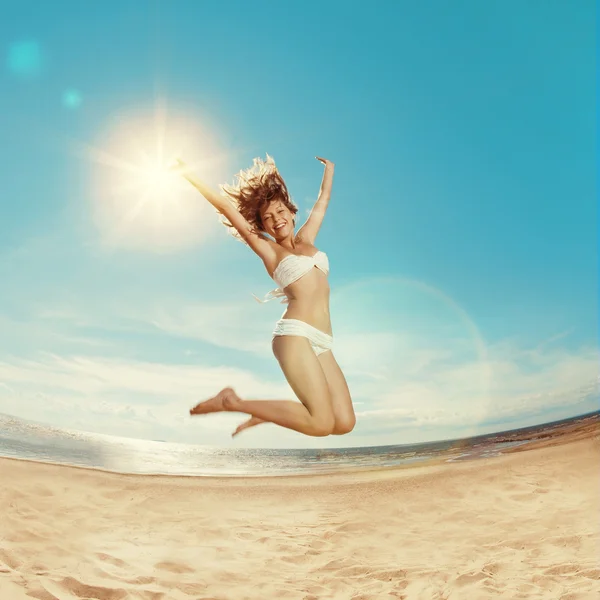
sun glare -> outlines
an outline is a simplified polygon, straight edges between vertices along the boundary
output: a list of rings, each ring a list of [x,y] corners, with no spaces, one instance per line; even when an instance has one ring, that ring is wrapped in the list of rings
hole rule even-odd
[[[164,196],[166,201],[174,191],[174,189],[179,180],[179,175],[169,170],[169,166],[157,162],[153,163],[149,161],[146,165],[143,166],[142,177],[145,181],[146,192],[156,197]]]
[[[177,158],[182,158],[208,183],[216,186],[225,179],[226,156],[219,149],[215,137],[199,118],[167,113],[163,106],[145,114],[138,110],[129,114],[120,113],[98,146],[83,146],[83,151],[92,164],[92,179],[93,215],[105,244],[114,247],[125,247],[158,252],[177,250],[203,242],[218,226],[212,209],[193,187],[171,168]]]

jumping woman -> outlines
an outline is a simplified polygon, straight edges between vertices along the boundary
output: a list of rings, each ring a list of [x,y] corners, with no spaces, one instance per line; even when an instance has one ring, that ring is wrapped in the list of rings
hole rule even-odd
[[[221,186],[225,196],[221,195],[196,178],[182,162],[178,160],[178,170],[222,216],[223,222],[237,238],[246,243],[262,260],[269,274],[279,287],[268,294],[265,300],[281,297],[288,307],[273,331],[272,349],[290,386],[300,401],[282,400],[243,400],[228,386],[215,396],[200,403],[189,411],[192,416],[224,411],[244,413],[252,417],[239,426],[232,435],[261,423],[270,422],[310,436],[342,435],[351,432],[355,424],[355,414],[346,380],[332,353],[332,332],[329,308],[328,256],[314,246],[330,199],[335,164],[325,159],[316,157],[325,167],[319,196],[305,224],[295,233],[295,222],[298,209],[293,202],[272,158],[267,155],[266,161],[255,159],[252,167],[239,173],[235,184]]]

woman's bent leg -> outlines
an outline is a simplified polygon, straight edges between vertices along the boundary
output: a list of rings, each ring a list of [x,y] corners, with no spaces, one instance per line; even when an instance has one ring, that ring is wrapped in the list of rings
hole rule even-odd
[[[307,339],[299,336],[278,336],[273,339],[273,350],[287,380],[301,403],[287,400],[242,400],[230,388],[226,388],[215,397],[192,408],[191,414],[203,414],[222,411],[242,412],[310,436],[326,436],[332,432],[334,425],[334,418],[328,385],[324,372]]]

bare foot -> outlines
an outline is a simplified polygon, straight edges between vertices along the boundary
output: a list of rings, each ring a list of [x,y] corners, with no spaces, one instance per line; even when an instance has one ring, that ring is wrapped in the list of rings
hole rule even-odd
[[[234,437],[244,430],[262,423],[268,422],[257,417],[251,417],[251,418],[239,425],[232,435]]]
[[[226,387],[215,396],[205,401],[202,401],[190,410],[190,415],[196,415],[227,411],[237,411],[241,400],[237,395],[232,388]]]

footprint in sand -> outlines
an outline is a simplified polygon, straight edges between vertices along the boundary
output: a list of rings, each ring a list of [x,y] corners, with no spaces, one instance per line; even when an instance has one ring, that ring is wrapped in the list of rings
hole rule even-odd
[[[9,572],[9,570],[15,570],[19,568],[23,563],[4,550],[0,550],[0,572]]]
[[[131,568],[131,565],[124,561],[118,558],[106,553],[99,552],[94,555],[102,561],[123,569],[127,569]]]
[[[476,573],[467,573],[463,574],[456,578],[456,584],[461,587],[471,585],[479,582],[488,578],[490,576],[482,572]]]
[[[163,561],[155,564],[154,567],[155,569],[167,571],[173,573],[181,574],[184,573],[192,573],[196,571],[183,563],[178,563],[167,561]]]
[[[407,570],[396,569],[392,570],[385,570],[373,572],[370,577],[381,581],[406,582],[408,574]]]
[[[579,566],[575,564],[571,564],[567,563],[567,564],[556,565],[552,567],[545,569],[544,572],[545,575],[561,575],[576,574],[579,570]]]
[[[112,588],[101,586],[88,585],[72,577],[67,577],[57,582],[47,580],[41,582],[42,586],[48,593],[53,594],[55,598],[76,598],[85,599],[96,598],[104,600],[125,600],[130,596],[128,591],[122,588]]]
[[[507,570],[507,565],[503,563],[494,562],[490,562],[485,564],[482,570],[483,573],[493,577],[500,575]]]
[[[600,569],[587,569],[589,570],[580,571],[579,574],[580,576],[600,581]]]

